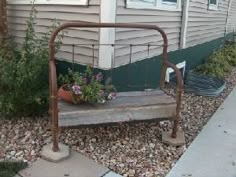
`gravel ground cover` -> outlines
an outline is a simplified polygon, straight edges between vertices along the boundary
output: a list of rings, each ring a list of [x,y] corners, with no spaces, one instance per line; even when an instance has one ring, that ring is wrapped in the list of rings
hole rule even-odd
[[[222,94],[216,98],[206,97],[185,93],[183,94],[182,109],[182,113],[181,129],[184,130],[186,138],[186,146],[175,147],[164,145],[161,141],[161,132],[169,130],[171,126],[170,122],[166,121],[162,122],[129,123],[117,124],[110,126],[106,126],[72,129],[63,129],[60,137],[60,141],[71,146],[71,148],[79,152],[105,166],[124,176],[136,177],[164,177],[171,168],[183,153],[212,115],[221,104],[236,84],[236,68],[234,68],[231,73],[227,74],[226,78],[226,88]],[[50,130],[49,117],[32,120],[26,118],[15,121],[4,120],[0,119],[0,160],[23,160],[31,163],[41,156],[39,154],[43,145],[50,142]],[[169,88],[169,92],[174,95],[174,89]]]

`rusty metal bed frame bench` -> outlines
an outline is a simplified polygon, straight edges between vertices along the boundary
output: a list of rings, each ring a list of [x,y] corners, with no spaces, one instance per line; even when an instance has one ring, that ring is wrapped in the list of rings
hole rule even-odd
[[[156,119],[161,120],[166,119],[173,120],[173,128],[171,133],[164,133],[162,136],[164,142],[176,145],[181,145],[184,141],[184,134],[177,132],[179,119],[180,119],[180,112],[182,88],[182,79],[181,74],[177,67],[167,60],[167,53],[168,41],[165,32],[157,26],[152,25],[117,23],[113,24],[109,23],[66,23],[59,26],[52,34],[49,43],[49,73],[50,95],[50,112],[52,123],[52,140],[51,149],[52,153],[58,153],[62,150],[59,145],[58,141],[59,127],[86,125],[94,125],[98,124],[122,122],[148,120]],[[142,29],[155,30],[160,33],[163,39],[163,49],[161,69],[160,90],[144,91],[122,92],[118,93],[116,99],[106,103],[103,105],[72,105],[62,101],[57,98],[57,79],[54,55],[55,55],[55,38],[61,30],[71,27],[86,28],[138,28]],[[165,74],[167,67],[171,67],[177,75],[177,85],[176,96],[175,100],[172,96],[167,95],[164,89],[165,81]],[[49,151],[48,149],[43,151],[43,156],[48,159],[50,158],[45,151]],[[55,161],[57,159],[51,159]]]

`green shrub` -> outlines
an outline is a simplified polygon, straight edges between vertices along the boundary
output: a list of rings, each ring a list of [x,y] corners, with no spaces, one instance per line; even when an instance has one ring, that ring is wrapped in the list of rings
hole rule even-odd
[[[57,25],[54,23],[47,33],[44,34],[41,38],[37,37],[34,28],[34,20],[36,16],[36,11],[33,5],[33,7],[30,16],[27,22],[27,27],[26,34],[22,48],[19,51],[16,46],[12,40],[8,40],[4,46],[1,46],[0,53],[0,114],[5,117],[37,116],[44,114],[48,107],[48,48],[47,44],[51,30]]]
[[[21,170],[27,167],[27,163],[21,162],[22,161],[18,162],[4,161],[0,162],[0,176],[3,177],[13,177]]]
[[[234,44],[226,44],[224,47],[218,50],[208,57],[208,58],[205,63],[196,68],[196,72],[200,72],[200,73],[214,76],[221,79],[224,77],[225,73],[229,72],[231,70],[232,66],[236,66],[236,45]]]

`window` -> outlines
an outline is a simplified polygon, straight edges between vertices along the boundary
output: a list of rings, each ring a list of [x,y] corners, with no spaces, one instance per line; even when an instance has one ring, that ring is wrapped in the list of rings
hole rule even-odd
[[[35,0],[35,2],[33,3],[38,4],[52,4],[67,5],[88,5],[88,0]],[[31,4],[33,0],[8,0],[6,1],[10,4]]]
[[[164,2],[168,2],[177,3],[177,0],[161,0]]]
[[[153,9],[170,10],[181,10],[181,0],[126,0],[126,7],[129,8],[146,9]]]
[[[212,10],[217,10],[218,8],[218,0],[209,0],[209,9]]]

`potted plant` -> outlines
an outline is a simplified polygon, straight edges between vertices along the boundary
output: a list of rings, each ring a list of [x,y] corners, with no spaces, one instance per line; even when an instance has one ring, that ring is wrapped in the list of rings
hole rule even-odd
[[[103,83],[103,74],[100,72],[94,75],[90,66],[87,66],[87,67],[84,73],[74,72],[73,71],[69,69],[68,74],[63,76],[64,75],[60,75],[58,80],[59,80],[61,86],[60,87],[58,91],[58,97],[65,101],[70,102],[76,104],[82,103],[84,102],[93,104],[100,103],[104,103],[109,100],[115,99],[116,95],[116,90],[114,86],[108,83]]]

